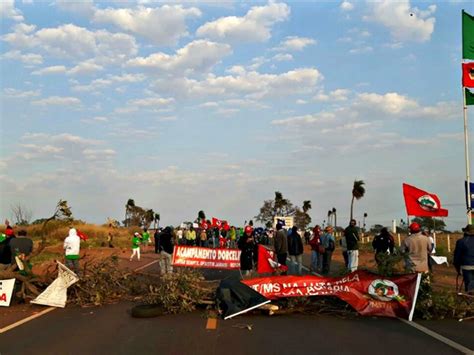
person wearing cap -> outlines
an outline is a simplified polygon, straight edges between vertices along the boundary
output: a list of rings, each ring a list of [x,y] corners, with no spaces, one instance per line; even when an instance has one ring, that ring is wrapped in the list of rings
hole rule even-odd
[[[164,275],[166,273],[172,273],[173,270],[171,262],[174,249],[173,239],[174,239],[173,235],[173,231],[171,226],[167,226],[160,234],[159,239],[159,250],[161,257],[159,262],[161,275]]]
[[[130,260],[131,262],[133,258],[136,254],[137,256],[137,260],[140,261],[140,234],[141,233],[135,232],[132,238],[132,254],[130,258]]]
[[[323,234],[320,238],[321,244],[322,250],[321,248],[322,254],[321,252],[322,260],[322,274],[325,275],[329,274],[330,270],[331,262],[332,258],[332,254],[335,249],[335,239],[333,233],[333,227],[329,224],[324,230]]]
[[[285,230],[283,228],[283,224],[281,223],[277,223],[276,225],[276,229],[277,231],[274,238],[274,248],[278,263],[279,263],[286,266],[286,262],[288,251],[288,247],[287,234]],[[286,272],[284,272],[283,275],[286,275]]]
[[[358,267],[358,260],[359,252],[358,243],[359,239],[358,230],[356,226],[356,220],[352,219],[348,227],[344,231],[344,235],[346,242],[348,257],[348,269],[352,272],[356,271]]]
[[[77,233],[76,229],[70,227],[68,237],[65,238],[63,246],[65,253],[65,263],[68,268],[72,270],[79,276],[80,267],[79,263],[80,255],[80,238]]]
[[[454,252],[454,258],[453,263],[459,275],[462,273],[465,287],[465,291],[469,293],[474,293],[474,225],[467,225],[463,230],[464,234],[463,238],[457,241]]]
[[[408,253],[408,258],[406,259],[406,263],[405,267],[408,271],[415,272],[419,272],[426,273],[429,271],[428,262],[428,256],[431,251],[431,247],[429,239],[421,233],[421,228],[419,224],[415,222],[410,224],[409,229],[411,234],[406,238],[404,240],[401,247],[401,250]]]
[[[251,274],[250,273],[253,268],[253,257],[254,247],[253,228],[249,225],[244,228],[244,235],[239,239],[238,243],[238,247],[241,251],[240,258],[240,269],[243,273],[243,277]]]

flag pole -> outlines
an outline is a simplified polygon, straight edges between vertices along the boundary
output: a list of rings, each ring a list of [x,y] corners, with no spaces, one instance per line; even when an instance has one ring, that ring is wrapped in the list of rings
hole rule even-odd
[[[465,154],[466,173],[467,189],[466,187],[467,199],[467,211],[468,225],[472,224],[471,223],[471,202],[470,179],[470,173],[469,154],[468,131],[467,113],[467,109],[465,93],[465,86],[462,87],[463,103],[464,129]]]

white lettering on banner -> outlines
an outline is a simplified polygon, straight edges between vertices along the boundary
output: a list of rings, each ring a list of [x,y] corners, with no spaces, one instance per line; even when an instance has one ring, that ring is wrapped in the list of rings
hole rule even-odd
[[[0,280],[0,306],[3,306],[8,307],[10,304],[12,297],[14,287],[15,283],[15,279],[8,279],[4,280]]]
[[[238,269],[240,266],[240,250],[232,249],[218,249],[184,246],[176,246],[173,256],[173,265],[178,266],[185,266],[192,267],[232,269]]]

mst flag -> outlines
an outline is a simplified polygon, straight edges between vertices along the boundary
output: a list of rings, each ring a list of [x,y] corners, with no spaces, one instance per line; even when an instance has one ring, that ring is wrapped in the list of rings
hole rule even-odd
[[[474,60],[474,17],[470,15],[463,10],[462,13],[462,43],[463,59],[470,59]]]
[[[279,263],[273,259],[275,258],[274,252],[268,249],[259,243],[258,248],[258,252],[257,273],[272,273],[278,270],[281,271],[287,271],[288,267]]]
[[[468,63],[463,63],[462,66],[463,75],[462,76],[462,83],[464,87],[470,87],[470,88],[474,87],[474,62],[470,62]]]
[[[474,105],[474,95],[469,89],[465,88],[465,100],[466,106],[473,105]]]
[[[403,193],[405,201],[406,207],[407,215],[411,216],[424,217],[448,217],[448,210],[441,208],[441,204],[439,198],[434,194],[424,191],[413,186],[407,184],[403,184]]]

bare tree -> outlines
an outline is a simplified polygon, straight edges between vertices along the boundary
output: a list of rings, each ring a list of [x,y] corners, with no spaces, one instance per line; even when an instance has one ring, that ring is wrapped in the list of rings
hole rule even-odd
[[[11,212],[13,216],[13,220],[16,225],[26,225],[30,224],[32,216],[32,211],[20,203],[11,206]]]

